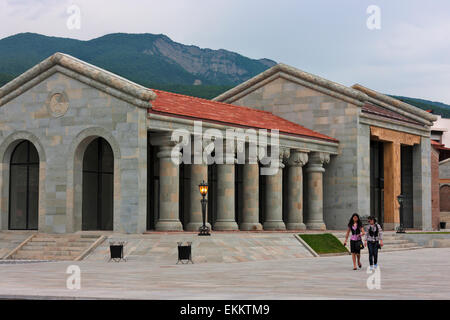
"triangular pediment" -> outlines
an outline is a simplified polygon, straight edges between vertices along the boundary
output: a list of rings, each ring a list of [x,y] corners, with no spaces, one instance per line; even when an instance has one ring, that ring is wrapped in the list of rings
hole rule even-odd
[[[367,95],[359,91],[310,73],[298,69],[284,64],[280,63],[239,85],[229,90],[215,98],[212,100],[231,103],[264,85],[279,78],[283,78],[287,80],[312,89],[353,103],[362,106],[364,101],[367,99]]]
[[[55,73],[59,72],[96,88],[139,107],[146,108],[151,108],[151,101],[156,99],[156,94],[151,90],[119,76],[115,74],[85,62],[69,55],[58,52],[38,64],[0,88],[0,106],[15,98],[33,86],[48,78]]]
[[[398,117],[405,117],[410,118],[414,121],[424,125],[432,125],[432,122],[438,120],[435,116],[411,105],[359,85],[348,87],[321,77],[298,69],[284,64],[280,63],[239,85],[229,90],[212,100],[229,103],[233,103],[269,83],[281,78],[344,101],[351,103],[364,109],[369,104],[375,104],[380,108],[384,108],[391,112],[398,113]]]

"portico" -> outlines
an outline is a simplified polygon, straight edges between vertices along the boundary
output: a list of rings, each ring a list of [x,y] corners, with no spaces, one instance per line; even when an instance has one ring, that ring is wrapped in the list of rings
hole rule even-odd
[[[184,186],[175,187],[177,178],[173,176],[173,180],[162,178],[163,173],[161,164],[155,164],[159,169],[159,213],[149,212],[148,219],[156,221],[154,231],[180,230],[197,231],[201,223],[200,197],[197,186],[202,181],[208,182],[209,188],[208,198],[211,203],[208,212],[208,220],[215,231],[304,230],[308,227],[303,221],[308,221],[310,229],[325,229],[323,215],[323,182],[322,175],[330,158],[336,154],[338,144],[336,140],[315,139],[293,134],[299,127],[295,128],[288,134],[279,132],[277,149],[261,144],[262,139],[247,135],[232,142],[225,140],[220,143],[214,140],[215,149],[208,149],[208,140],[202,140],[196,146],[194,136],[199,140],[199,130],[195,128],[202,119],[200,132],[215,129],[215,136],[226,136],[226,130],[243,130],[242,126],[235,127],[230,123],[224,124],[215,122],[211,119],[194,118],[186,119],[175,113],[158,113],[159,104],[167,107],[166,100],[174,101],[179,95],[155,90],[161,102],[154,101],[152,110],[149,114],[149,137],[150,149],[158,154],[156,161],[161,162],[160,152],[177,144],[168,138],[176,130],[185,130],[189,137],[191,144],[186,150],[191,150],[190,159],[201,159],[201,163],[171,163],[171,170],[175,175],[181,171],[175,167],[185,166]],[[232,106],[234,114],[250,112],[252,116],[257,117],[262,113],[254,110]],[[213,102],[200,101],[210,109],[220,107],[223,113],[227,113],[227,105]],[[303,174],[309,158],[316,162],[311,167],[318,168],[319,173]],[[171,229],[164,228],[162,222],[167,220],[165,212],[171,212]],[[208,158],[216,158],[218,151],[223,151],[223,160],[207,164]],[[251,152],[262,148],[267,152],[264,159],[259,158],[257,153]],[[280,121],[286,125],[286,121],[264,112],[265,117],[270,116],[272,121]],[[170,201],[161,201],[164,194],[170,189]],[[189,97],[191,106],[195,107],[200,99]],[[313,187],[307,198],[304,194],[305,182],[308,188]],[[188,204],[179,194],[189,194]],[[152,183],[157,177],[150,174],[148,180]],[[313,212],[305,214],[305,207],[310,207]],[[272,136],[269,130],[266,139],[271,142]],[[214,179],[208,180],[211,176],[209,170],[214,172]],[[165,137],[165,145],[161,145],[161,137]],[[226,149],[226,145],[231,143],[234,147]],[[197,114],[204,114],[200,108]],[[273,158],[276,149],[279,154]],[[259,130],[250,126],[249,130]],[[213,117],[221,117],[220,113]],[[173,202],[178,198],[178,204]],[[182,219],[186,223],[181,225]],[[166,130],[169,125],[171,130]]]

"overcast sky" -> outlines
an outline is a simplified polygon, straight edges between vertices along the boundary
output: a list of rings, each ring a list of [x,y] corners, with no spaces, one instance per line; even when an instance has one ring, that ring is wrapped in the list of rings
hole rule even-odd
[[[0,38],[23,32],[33,32],[48,35],[87,40],[113,32],[166,34],[175,41],[206,48],[231,50],[252,58],[270,58],[349,86],[358,83],[384,93],[415,97],[450,103],[450,1],[446,0],[338,0],[185,0],[125,0],[0,0]],[[380,29],[369,30],[366,22],[371,15],[366,12],[369,5],[377,5],[380,9]],[[71,15],[67,10],[73,4],[80,9],[80,29],[69,29],[66,24]]]

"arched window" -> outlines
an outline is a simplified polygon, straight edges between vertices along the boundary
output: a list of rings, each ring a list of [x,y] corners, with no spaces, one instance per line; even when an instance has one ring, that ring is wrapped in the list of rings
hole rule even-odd
[[[10,184],[9,207],[9,229],[14,230],[38,230],[38,201],[39,179],[39,156],[37,151],[33,144],[25,139],[16,146],[11,156],[10,167]]]
[[[83,188],[82,211],[82,230],[113,230],[113,181],[114,161],[112,149],[107,141],[102,138],[97,138],[89,144],[85,152],[83,160]]]

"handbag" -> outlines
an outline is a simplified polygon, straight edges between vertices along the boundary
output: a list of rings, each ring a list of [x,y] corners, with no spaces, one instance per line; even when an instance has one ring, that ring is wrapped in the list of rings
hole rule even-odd
[[[360,249],[364,249],[364,245],[362,241],[363,240],[359,240],[357,245],[358,245]]]

